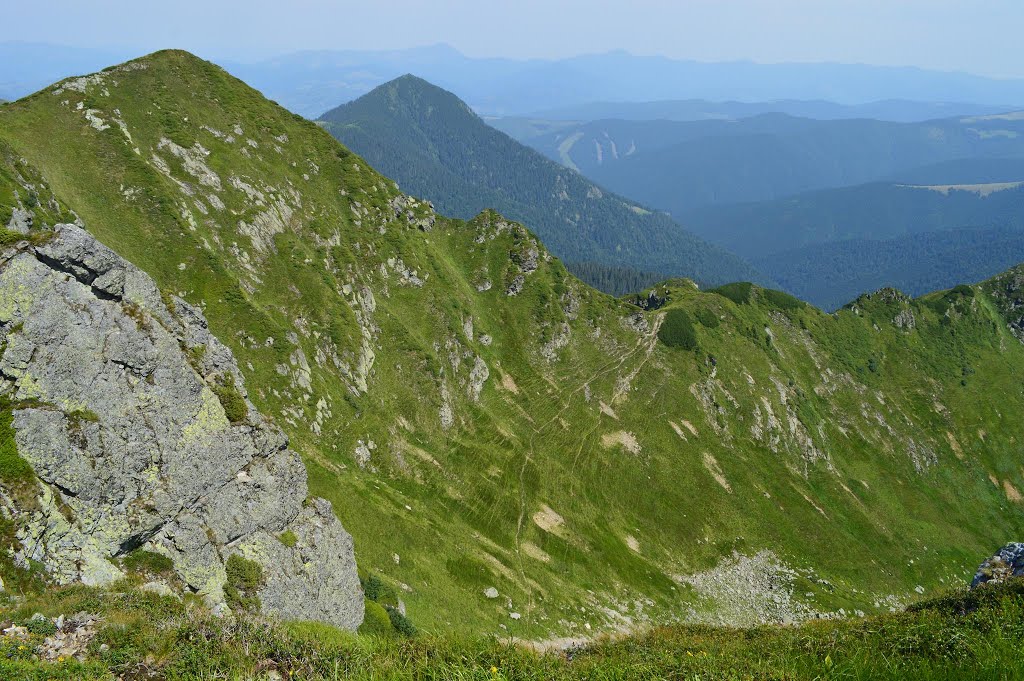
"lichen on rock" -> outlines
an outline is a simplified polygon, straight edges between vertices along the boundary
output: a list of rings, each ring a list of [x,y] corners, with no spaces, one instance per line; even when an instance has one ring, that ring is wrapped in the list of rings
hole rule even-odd
[[[172,558],[175,573],[187,589],[201,595],[217,610],[224,611],[225,560],[236,552],[260,563],[266,577],[258,595],[266,612],[287,618],[317,620],[354,630],[363,618],[363,598],[356,571],[352,541],[325,500],[309,500],[305,468],[281,431],[265,422],[247,398],[243,380],[231,352],[211,334],[201,312],[181,299],[166,305],[152,280],[77,226],[57,225],[53,238],[42,246],[25,245],[0,265],[0,396],[13,402],[13,424],[19,453],[33,466],[42,494],[33,508],[18,508],[11,495],[2,495],[5,513],[18,524],[18,561],[38,560],[56,583],[109,584],[124,575],[120,559],[139,547]],[[235,419],[229,419],[211,381],[230,380],[245,403]],[[298,539],[293,547],[281,543],[276,536],[290,530]]]

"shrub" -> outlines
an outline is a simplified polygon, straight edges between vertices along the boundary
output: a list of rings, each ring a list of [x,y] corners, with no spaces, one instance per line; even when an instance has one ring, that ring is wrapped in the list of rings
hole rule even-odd
[[[394,637],[396,633],[395,627],[392,625],[392,621],[388,612],[383,606],[376,602],[367,598],[365,601],[365,611],[364,620],[358,629],[358,633],[362,635]]]
[[[410,620],[395,607],[386,606],[386,610],[392,625],[397,632],[402,635],[408,637],[412,637],[416,635],[417,629]]]
[[[173,574],[173,562],[171,558],[158,553],[141,549],[137,549],[130,552],[123,560],[124,567],[130,572],[138,574],[159,575]]]
[[[720,320],[713,310],[706,308],[702,308],[696,312],[697,319],[705,328],[712,329],[717,328],[720,324]]]
[[[697,346],[696,330],[688,313],[681,309],[673,309],[668,312],[658,332],[658,337],[666,346],[680,348],[687,350],[694,350]]]
[[[22,621],[20,624],[26,628],[30,633],[41,636],[49,636],[53,634],[57,631],[57,627],[53,621],[46,617],[33,616],[33,617]]]
[[[751,302],[751,296],[753,288],[753,284],[749,282],[738,282],[727,284],[708,291],[720,295],[730,300],[739,305],[748,304]]]
[[[795,297],[785,292],[771,289],[762,289],[761,295],[769,306],[785,311],[789,311],[801,309],[804,305],[802,301]]]
[[[35,475],[31,465],[18,453],[13,424],[13,412],[0,403],[0,479],[11,487],[20,488],[35,482]]]
[[[0,247],[9,246],[27,238],[23,234],[5,229],[7,228],[0,227]],[[1,219],[4,216],[0,216]]]
[[[232,424],[236,424],[244,422],[248,414],[248,407],[245,400],[236,386],[233,374],[228,373],[220,376],[211,388],[224,408],[225,415]]]
[[[365,597],[373,601],[378,601],[384,593],[385,586],[382,580],[377,575],[370,573],[362,582]]]
[[[923,300],[924,304],[940,315],[945,315],[946,312],[961,299],[974,299],[975,293],[972,287],[964,285],[959,285],[944,293],[938,294]]]
[[[231,610],[237,613],[242,612],[258,612],[261,608],[261,602],[256,593],[264,582],[262,567],[254,561],[244,558],[236,553],[228,558],[225,565],[227,578],[224,588],[225,599]]]

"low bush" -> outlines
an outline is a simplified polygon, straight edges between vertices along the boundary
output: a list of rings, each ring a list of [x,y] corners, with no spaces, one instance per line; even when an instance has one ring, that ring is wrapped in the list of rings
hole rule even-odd
[[[720,324],[720,320],[714,311],[708,308],[701,308],[695,315],[699,323],[706,328],[711,329],[717,328]]]
[[[709,292],[720,295],[730,300],[739,305],[748,304],[751,302],[753,284],[749,282],[737,282],[724,285],[710,290]]]
[[[136,549],[123,558],[123,566],[131,573],[158,576],[173,575],[173,563],[172,559],[164,555],[154,552],[141,549]]]
[[[257,594],[264,581],[262,567],[254,561],[245,558],[237,554],[233,554],[228,559],[225,565],[227,578],[224,588],[225,599],[231,610],[237,613],[242,612],[257,612],[263,607]]]
[[[688,313],[681,309],[672,309],[667,314],[658,332],[658,337],[666,346],[688,350],[695,350],[698,344],[695,327]]]
[[[402,635],[408,637],[412,637],[417,634],[417,630],[411,621],[396,607],[386,606],[386,610],[392,625],[397,632]]]
[[[244,423],[248,415],[248,407],[245,400],[236,386],[233,374],[228,373],[220,376],[211,387],[224,409],[225,415],[232,424]]]
[[[805,304],[797,298],[785,292],[771,289],[762,289],[761,295],[767,304],[772,307],[784,311],[792,311],[802,309]]]

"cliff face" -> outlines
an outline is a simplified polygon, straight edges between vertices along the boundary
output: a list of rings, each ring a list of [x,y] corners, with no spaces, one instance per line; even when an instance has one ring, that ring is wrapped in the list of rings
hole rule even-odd
[[[258,595],[265,610],[285,618],[320,620],[353,630],[363,619],[363,598],[356,570],[352,540],[324,499],[309,499],[305,467],[280,431],[266,423],[245,396],[243,381],[231,352],[210,333],[202,312],[177,298],[163,297],[151,279],[77,226],[61,224],[42,246],[23,242],[0,253],[0,396],[10,410],[18,453],[37,474],[28,494],[6,489],[2,501],[4,514],[16,521],[19,562],[38,561],[58,583],[108,584],[124,576],[120,559],[138,548],[169,556],[182,585],[224,610],[225,561],[235,553],[261,564],[263,579]]]

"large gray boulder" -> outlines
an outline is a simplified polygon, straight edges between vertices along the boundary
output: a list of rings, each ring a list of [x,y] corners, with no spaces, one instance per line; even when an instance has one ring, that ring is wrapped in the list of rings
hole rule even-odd
[[[52,239],[41,247],[24,244],[0,253],[0,395],[15,403],[13,417],[18,452],[31,464],[39,480],[39,499],[25,508],[18,505],[15,494],[0,494],[0,510],[19,524],[17,561],[39,560],[55,581],[104,585],[125,576],[117,560],[138,547],[171,557],[176,573],[186,588],[205,597],[214,609],[224,611],[225,562],[234,553],[261,564],[265,581],[258,595],[266,611],[288,619],[318,620],[353,630],[363,619],[363,596],[357,575],[352,540],[324,499],[308,499],[307,476],[301,460],[278,429],[265,422],[245,396],[244,382],[230,351],[211,334],[201,312],[180,299],[165,302],[151,279],[77,226],[58,225]],[[226,410],[216,391],[226,385],[235,387],[235,410]]]
[[[971,589],[983,584],[991,582],[996,583],[1002,582],[1012,577],[1018,577],[1024,575],[1024,543],[1014,543],[1006,544],[994,555],[983,562],[979,567],[971,583]]]

